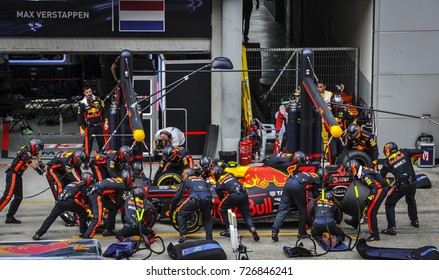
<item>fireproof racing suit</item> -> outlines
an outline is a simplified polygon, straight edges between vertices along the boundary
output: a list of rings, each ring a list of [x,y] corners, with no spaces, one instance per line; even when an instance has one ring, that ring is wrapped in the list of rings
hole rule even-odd
[[[0,199],[0,212],[8,204],[14,194],[14,199],[13,199],[8,211],[7,217],[13,217],[17,211],[21,203],[23,196],[23,185],[22,176],[32,162],[33,157],[27,145],[21,147],[18,151],[16,156],[11,165],[6,171],[6,186],[3,195]],[[44,170],[37,171],[42,175]]]
[[[307,172],[303,172],[290,177],[289,177],[284,187],[283,188],[282,199],[291,201],[297,206],[299,214],[298,234],[301,236],[306,235],[307,221],[307,214],[308,200],[310,192],[313,198],[317,197],[319,193],[319,189],[321,185],[321,181],[320,177],[317,173]]]
[[[46,177],[51,188],[55,200],[63,190],[65,186],[73,182],[78,181],[82,173],[80,166],[74,164],[74,151],[66,151],[58,154],[51,160],[47,164],[47,168]]]
[[[83,235],[87,229],[87,208],[84,204],[88,203],[87,193],[88,189],[85,182],[78,181],[69,184],[66,186],[58,197],[57,201],[51,212],[42,224],[40,228],[36,233],[40,237],[47,232],[47,231],[59,215],[66,211],[70,211],[78,215],[80,223],[79,228],[81,236]]]
[[[90,165],[92,171],[95,177],[99,182],[106,178],[113,178],[121,176],[121,172],[126,168],[125,164],[121,162],[118,155],[118,151],[114,150],[110,150],[105,153],[96,153]]]
[[[359,180],[365,184],[370,188],[370,192],[368,197],[363,202],[361,206],[361,213],[363,213],[367,206],[367,212],[365,213],[367,216],[368,226],[371,236],[379,237],[378,225],[377,214],[380,206],[386,197],[389,190],[389,186],[385,180],[380,174],[369,168],[362,166],[358,172],[357,176]],[[358,216],[353,216],[351,220],[351,224],[356,228],[358,226],[359,218]]]
[[[107,178],[91,186],[89,193],[89,200],[92,208],[93,218],[84,236],[84,239],[90,239],[95,235],[97,227],[101,224],[102,220],[104,206],[109,211],[107,223],[105,231],[110,232],[114,231],[116,216],[119,208],[123,206],[124,202],[122,196],[125,190],[127,189],[121,177],[115,178]]]
[[[129,237],[136,236],[140,236],[140,233],[145,236],[147,240],[151,243],[154,241],[155,233],[152,229],[147,226],[148,220],[150,218],[146,209],[145,201],[137,197],[130,195],[125,199],[124,206],[124,221],[123,228],[117,232],[116,237],[119,241],[122,241]],[[140,225],[140,231],[138,230]]]
[[[313,225],[311,229],[311,234],[314,239],[319,242],[322,242],[322,236],[324,232],[329,232],[331,236],[335,236],[338,244],[333,244],[334,247],[339,244],[343,242],[345,238],[345,233],[335,221],[335,207],[334,203],[332,199],[323,199],[319,198],[315,203],[312,209],[310,214],[315,216],[314,217]]]
[[[378,159],[379,153],[377,144],[374,137],[372,133],[365,131],[361,131],[361,133],[357,139],[353,139],[347,140],[346,145],[347,149],[349,150],[353,149],[362,151],[369,155],[371,159],[374,166],[374,169],[376,169],[378,164]]]
[[[343,107],[337,107],[333,106],[332,111],[333,114],[335,119],[342,129],[344,132],[348,127],[351,123],[355,123],[355,116],[347,109]],[[344,146],[341,139],[339,138],[332,138],[332,139],[328,146],[329,162],[331,164],[335,164],[337,156],[341,154],[344,147]]]
[[[220,218],[228,231],[230,223],[229,223],[227,211],[236,207],[241,215],[247,226],[248,230],[252,233],[257,232],[253,223],[251,210],[249,204],[249,199],[248,195],[247,190],[238,180],[233,174],[228,173],[220,177],[217,183],[214,188],[220,200]]]
[[[418,221],[417,208],[415,197],[417,185],[416,175],[411,162],[411,158],[418,158],[422,156],[424,152],[422,149],[401,149],[387,157],[383,163],[380,173],[383,177],[389,172],[393,174],[396,182],[395,187],[391,189],[385,203],[386,215],[388,224],[388,228],[396,228],[395,211],[396,204],[404,195],[408,208],[408,215],[412,223]]]
[[[178,214],[178,219],[180,236],[185,236],[187,233],[187,222],[190,218],[190,216],[193,212],[201,210],[202,222],[206,232],[206,240],[212,240],[212,229],[213,227],[211,210],[212,206],[212,196],[208,185],[202,177],[195,176],[191,176],[181,182],[178,190],[174,196],[171,203],[171,209],[176,208],[182,197],[186,194],[188,195],[177,208]]]
[[[155,185],[162,174],[169,173],[176,173],[180,176],[185,168],[194,168],[194,163],[192,157],[186,149],[182,147],[174,147],[174,156],[171,158],[165,160],[161,160],[158,170],[156,172],[154,180]]]
[[[93,96],[93,100],[89,100],[85,97],[79,102],[78,111],[78,125],[81,131],[85,131],[84,138],[84,151],[88,159],[91,153],[93,142],[93,138],[95,138],[98,144],[99,151],[103,151],[102,150],[108,138],[103,136],[104,132],[104,124],[108,124],[108,118],[106,112],[104,108],[104,103],[97,97]],[[93,137],[93,135],[101,135],[97,136]]]

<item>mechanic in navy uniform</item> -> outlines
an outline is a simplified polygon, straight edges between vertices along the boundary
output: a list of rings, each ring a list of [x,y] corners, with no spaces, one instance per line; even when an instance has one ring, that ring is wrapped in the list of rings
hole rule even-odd
[[[194,212],[201,211],[202,223],[206,233],[206,240],[212,240],[213,223],[211,214],[212,204],[212,196],[209,185],[206,182],[201,176],[196,174],[195,170],[191,168],[186,168],[183,172],[182,181],[170,204],[170,211],[172,214],[176,208],[178,212],[178,220],[180,237],[178,242],[181,243],[187,240],[187,222],[190,218],[190,215]],[[180,201],[186,193],[187,195],[179,206],[178,205]]]
[[[311,230],[311,235],[316,241],[327,245],[331,248],[335,247],[340,244],[345,240],[345,233],[337,223],[335,217],[335,206],[332,192],[329,190],[320,195],[319,197],[315,202],[314,206],[311,210],[310,215],[314,216],[313,224]],[[329,237],[324,233],[329,233],[330,237]]]
[[[351,123],[356,123],[356,118],[347,108],[342,106],[343,102],[343,97],[339,94],[334,94],[331,99],[331,103],[332,113],[335,119],[340,126],[343,131],[344,131],[348,128]],[[337,156],[342,153],[344,146],[340,138],[332,138],[329,143],[327,152],[329,156],[328,159],[331,165],[335,164]]]
[[[287,196],[289,200],[293,202],[297,207],[299,213],[298,232],[298,239],[311,236],[307,232],[307,213],[308,201],[311,192],[312,198],[317,198],[320,192],[321,185],[324,174],[320,169],[319,172],[320,174],[312,172],[302,172],[288,178],[283,190],[282,196]]]
[[[207,156],[204,156],[200,159],[199,164],[201,168],[201,176],[206,180],[210,178],[212,174],[211,173],[211,169],[215,166],[219,166],[224,169],[229,167],[229,164],[223,160],[219,159],[213,159]]]
[[[275,219],[271,229],[272,233],[271,237],[273,241],[278,241],[278,235],[281,227],[286,217],[290,210],[293,205],[293,201],[287,193],[283,191],[281,197],[281,199]],[[289,160],[290,164],[294,165],[303,164],[308,164],[309,160],[307,156],[302,151],[298,151],[293,154]]]
[[[396,235],[395,205],[404,195],[408,208],[408,215],[412,226],[418,228],[419,224],[416,201],[415,198],[417,186],[416,176],[411,159],[416,159],[421,157],[424,152],[422,149],[398,149],[398,146],[393,142],[389,142],[384,145],[383,152],[386,157],[380,171],[381,176],[385,177],[389,172],[393,174],[395,179],[395,187],[391,189],[385,202],[386,215],[388,226],[382,233],[390,235]]]
[[[353,123],[348,126],[346,133],[347,138],[346,145],[347,150],[359,150],[364,152],[370,156],[373,166],[373,168],[376,172],[378,169],[378,159],[379,153],[377,144],[375,138],[372,133],[367,131],[363,131],[359,125],[355,123]]]
[[[345,169],[350,175],[358,178],[363,183],[370,188],[369,196],[362,202],[361,209],[362,215],[367,215],[368,227],[371,235],[365,241],[376,241],[380,240],[378,226],[377,214],[380,206],[386,197],[389,190],[389,186],[384,178],[377,172],[361,165],[355,160],[350,160],[345,164]],[[345,223],[356,229],[358,228],[359,218],[358,216],[353,216],[351,220],[345,219]]]
[[[122,172],[127,166],[128,162],[132,160],[133,156],[132,151],[130,147],[125,145],[118,150],[109,150],[104,153],[96,153],[93,159],[90,160],[90,167],[97,180],[101,181],[106,178],[111,178],[120,177]]]
[[[248,229],[252,235],[254,240],[257,241],[260,239],[255,227],[253,223],[251,210],[249,204],[249,199],[247,190],[232,173],[225,173],[224,169],[219,166],[214,166],[211,171],[216,183],[214,187],[216,193],[220,201],[220,218],[227,229],[220,233],[221,236],[230,237],[228,214],[228,209],[234,209],[236,206],[246,224]]]
[[[68,151],[59,153],[47,163],[47,168],[46,177],[50,186],[55,199],[59,196],[65,186],[73,182],[78,181],[82,173],[81,166],[85,162],[87,158],[85,154],[81,149],[76,151]]]
[[[103,236],[115,235],[114,229],[115,229],[116,216],[118,211],[124,204],[123,196],[124,192],[131,189],[132,185],[132,180],[134,180],[134,176],[131,176],[131,171],[127,169],[122,172],[122,177],[111,178],[107,178],[91,186],[89,193],[89,200],[92,210],[93,218],[86,231],[83,238],[86,239],[90,239],[94,237],[96,230],[102,221],[103,210],[104,206],[109,212],[106,227],[103,233]]]
[[[148,222],[148,213],[145,211],[147,206],[145,202],[146,196],[146,190],[142,187],[136,187],[133,191],[131,195],[129,195],[125,198],[124,207],[124,221],[123,228],[119,230],[116,234],[116,238],[121,242],[132,236],[142,236],[143,241],[150,243],[154,242],[155,233],[152,229],[147,226]]]
[[[157,184],[158,180],[163,174],[168,173],[175,173],[181,176],[183,171],[186,168],[194,168],[194,163],[191,155],[185,148],[177,146],[177,147],[172,146],[168,146],[163,150],[162,157],[158,170],[156,172],[154,179],[154,183]]]
[[[87,211],[88,197],[88,189],[95,181],[93,174],[89,172],[84,172],[81,176],[81,180],[69,184],[63,189],[49,215],[45,220],[32,238],[35,240],[40,240],[56,219],[59,216],[66,211],[70,211],[78,215],[80,223],[79,224],[80,237],[82,237],[87,229],[87,219],[88,215]]]
[[[84,138],[84,150],[88,160],[90,156],[93,145],[93,139],[95,138],[98,144],[99,151],[103,150],[105,143],[108,137],[102,135],[107,132],[109,128],[108,123],[108,119],[107,114],[105,108],[104,102],[94,95],[91,87],[86,85],[83,89],[84,98],[79,102],[78,111],[78,124],[81,136],[85,137]],[[91,135],[101,135],[94,137]]]
[[[5,190],[2,197],[0,199],[0,212],[8,204],[13,196],[14,197],[7,213],[5,223],[10,224],[20,224],[21,222],[14,217],[20,205],[23,198],[23,183],[22,176],[29,166],[36,170],[41,176],[44,172],[44,165],[41,161],[40,152],[44,148],[44,144],[39,138],[34,138],[29,141],[28,145],[23,146],[19,149],[15,158],[12,162],[10,167],[6,171],[6,183]],[[35,156],[36,161],[32,160]]]

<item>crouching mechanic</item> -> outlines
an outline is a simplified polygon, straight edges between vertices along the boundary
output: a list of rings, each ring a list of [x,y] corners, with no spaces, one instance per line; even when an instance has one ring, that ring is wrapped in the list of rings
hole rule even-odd
[[[105,179],[95,184],[90,188],[89,195],[89,199],[92,210],[93,218],[86,231],[83,238],[86,239],[90,239],[94,237],[97,227],[102,223],[103,210],[104,206],[109,212],[106,227],[103,233],[103,236],[107,236],[114,235],[115,222],[117,213],[120,207],[124,206],[124,201],[122,197],[124,192],[131,189],[133,176],[131,176],[130,170],[124,170],[122,173],[122,177],[110,178]]]
[[[116,234],[116,238],[121,242],[132,236],[142,236],[143,241],[149,244],[154,241],[155,233],[152,229],[147,226],[148,222],[148,218],[145,212],[145,206],[146,193],[145,189],[141,187],[136,187],[133,191],[132,195],[127,196],[125,200],[124,207],[124,221],[123,228],[119,230]]]
[[[84,152],[80,150],[74,152],[70,151],[64,152],[58,154],[51,160],[47,164],[47,168],[46,177],[50,186],[55,199],[57,199],[58,195],[62,192],[64,187],[69,184],[78,180],[82,174],[81,165],[85,162],[87,158]]]
[[[23,183],[22,176],[29,166],[30,166],[37,171],[39,175],[43,175],[44,171],[44,166],[41,160],[39,152],[44,149],[44,144],[39,138],[35,138],[30,140],[28,145],[23,146],[18,150],[17,154],[10,167],[6,171],[6,186],[3,195],[0,199],[0,212],[8,204],[13,196],[14,197],[7,213],[5,223],[10,224],[20,224],[21,222],[14,217],[20,205],[23,198]],[[37,162],[33,161],[33,157],[36,157]]]
[[[229,164],[223,160],[219,159],[213,159],[209,157],[205,156],[204,156],[200,159],[199,164],[201,167],[201,177],[202,175],[203,179],[208,180],[211,176],[211,169],[215,166],[219,166],[224,169],[229,167]]]
[[[315,202],[314,206],[311,210],[310,215],[314,215],[313,225],[311,229],[311,235],[317,242],[325,244],[329,248],[333,248],[337,246],[343,242],[345,238],[345,233],[336,222],[335,217],[335,207],[332,192],[328,191],[328,192],[322,194]],[[329,233],[329,236],[326,234]]]
[[[187,240],[187,222],[190,218],[191,214],[197,211],[201,211],[202,223],[206,232],[206,240],[213,240],[212,234],[213,226],[211,213],[212,203],[212,197],[209,186],[201,176],[196,174],[195,170],[191,168],[188,168],[183,171],[183,180],[173,198],[170,205],[170,213],[173,213],[184,194],[189,194],[178,207],[178,220],[180,237],[178,242],[181,243]]]
[[[121,173],[127,166],[128,162],[132,160],[133,157],[131,148],[125,145],[118,150],[109,150],[104,153],[96,153],[93,159],[90,160],[90,166],[94,175],[99,182],[106,178],[111,178],[120,177]]]
[[[369,168],[362,166],[355,160],[349,160],[345,166],[345,170],[358,179],[370,188],[369,196],[365,199],[361,206],[361,213],[367,215],[368,227],[371,235],[365,241],[376,241],[380,240],[378,226],[377,214],[380,206],[386,197],[389,190],[389,187],[386,181],[380,174]],[[353,216],[351,220],[345,220],[345,223],[356,229],[358,228],[359,220],[359,216]]]
[[[82,237],[87,229],[87,218],[88,216],[86,204],[88,204],[88,196],[87,198],[88,189],[95,181],[93,174],[88,172],[81,173],[81,180],[76,182],[71,183],[66,186],[58,197],[57,201],[51,212],[32,238],[35,240],[40,240],[41,238],[47,231],[59,215],[66,211],[71,211],[78,215],[80,223],[79,227],[80,233],[79,237]]]
[[[185,148],[181,147],[167,146],[163,151],[162,159],[160,162],[159,168],[156,172],[154,179],[154,184],[157,184],[160,177],[161,176],[166,173],[175,173],[181,176],[184,169],[187,168],[194,168],[194,163],[191,155]]]
[[[220,218],[227,229],[220,233],[221,236],[230,237],[230,233],[229,229],[230,223],[228,217],[228,209],[234,209],[236,206],[246,224],[248,229],[252,234],[254,240],[258,241],[260,238],[253,223],[251,210],[249,204],[249,199],[247,190],[232,173],[225,173],[223,168],[219,166],[214,166],[212,169],[212,175],[216,181],[216,184],[214,188],[220,201]]]
[[[347,139],[346,144],[346,148],[349,150],[353,149],[362,151],[369,155],[372,161],[374,171],[378,171],[378,159],[379,153],[377,144],[375,138],[373,134],[367,131],[363,131],[359,125],[355,123],[353,123],[348,126],[346,133]]]
[[[293,202],[297,206],[299,214],[298,231],[298,239],[311,236],[307,232],[307,214],[308,200],[311,192],[313,198],[317,198],[319,194],[319,190],[321,186],[322,178],[324,182],[325,181],[323,177],[328,176],[329,173],[323,172],[319,170],[320,174],[311,172],[305,172],[299,173],[291,177],[289,177],[284,187],[282,196],[287,196],[289,200]]]

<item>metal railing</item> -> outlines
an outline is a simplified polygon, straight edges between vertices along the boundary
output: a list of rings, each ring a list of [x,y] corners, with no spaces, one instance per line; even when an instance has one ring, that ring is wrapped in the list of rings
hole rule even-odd
[[[282,98],[288,98],[294,91],[300,83],[300,59],[303,48],[247,48],[247,60],[249,73],[250,87],[253,98],[258,98],[257,102],[261,105],[262,110],[268,110],[267,114],[269,122],[274,122],[274,115],[278,110]],[[336,84],[344,84],[345,91],[353,93],[358,97],[358,70],[359,52],[358,48],[313,48],[314,58],[314,76],[319,80],[323,80],[326,84],[329,91],[336,92]]]

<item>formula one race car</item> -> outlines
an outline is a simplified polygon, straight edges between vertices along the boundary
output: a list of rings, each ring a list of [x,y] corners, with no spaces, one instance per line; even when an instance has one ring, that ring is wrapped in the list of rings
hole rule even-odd
[[[278,210],[284,185],[290,175],[296,174],[299,172],[315,172],[319,169],[320,163],[296,165],[262,166],[239,166],[230,168],[226,168],[226,172],[233,173],[247,189],[249,198],[254,223],[262,223],[273,222]],[[169,173],[167,178],[174,183],[172,184],[148,187],[148,198],[157,210],[158,219],[169,219],[173,227],[178,230],[177,210],[169,214],[169,205],[177,189],[181,179],[177,174]],[[333,192],[338,210],[336,214],[336,219],[340,222],[342,218],[342,213],[341,206],[345,195],[352,180],[344,170],[342,165],[337,166],[324,166],[329,170],[332,175],[330,186],[332,192]],[[188,223],[188,233],[193,233],[197,231],[201,228],[202,224],[200,213],[194,213]],[[214,202],[212,216],[215,223],[220,223],[220,214],[219,207],[220,201],[213,189],[212,194]],[[297,212],[293,208],[287,217],[287,221],[292,221],[297,220]],[[313,202],[311,199],[308,207],[312,207]],[[238,219],[241,217],[234,209]]]

